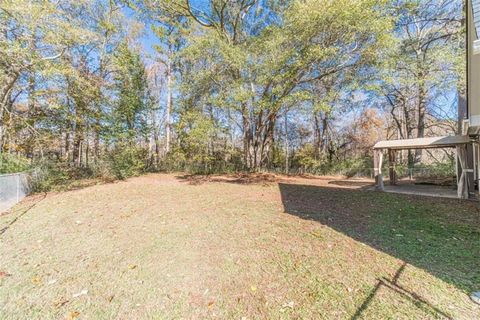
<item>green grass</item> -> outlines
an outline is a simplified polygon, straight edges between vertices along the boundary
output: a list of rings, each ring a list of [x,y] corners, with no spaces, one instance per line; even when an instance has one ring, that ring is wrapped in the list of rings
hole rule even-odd
[[[480,271],[478,267],[480,262],[480,231],[478,227],[479,217],[478,210],[470,205],[466,208],[460,203],[455,206],[447,205],[442,200],[440,204],[430,200],[425,202],[392,195],[383,197],[382,202],[384,209],[378,209],[370,232],[377,241],[382,244],[382,249],[419,267],[425,269],[446,281],[451,283],[468,293],[478,289],[480,282]],[[473,208],[473,212],[467,212]],[[465,217],[455,217],[457,215]]]
[[[28,199],[11,213],[0,217],[0,229],[7,227],[0,237],[0,270],[10,275],[0,277],[0,319],[63,319],[77,314],[80,319],[345,319],[480,319],[480,307],[469,300],[468,293],[479,288],[479,220],[477,203],[432,199],[331,188],[322,179],[291,179],[278,183],[243,183],[201,181],[193,185],[172,175],[149,175],[117,183],[92,186],[84,189]],[[84,289],[89,291],[86,295],[75,296]]]

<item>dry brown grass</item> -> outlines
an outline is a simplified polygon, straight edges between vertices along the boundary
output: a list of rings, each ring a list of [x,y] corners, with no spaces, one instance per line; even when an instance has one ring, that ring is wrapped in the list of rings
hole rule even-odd
[[[403,239],[410,241],[409,233],[396,226],[396,231],[386,232],[378,223],[386,203],[398,204],[389,207],[389,215],[396,217],[412,204],[420,208],[433,200],[350,190],[364,185],[339,183],[337,179],[297,178],[271,175],[190,177],[182,175],[153,174],[116,183],[92,186],[84,189],[28,198],[9,214],[0,217],[0,229],[7,227],[0,236],[0,319],[19,319],[214,319],[430,319],[450,317],[458,319],[480,318],[480,309],[469,300],[468,293],[478,273],[462,277],[463,269],[453,270],[446,260],[430,258],[424,261],[419,257],[427,244],[438,240],[425,229],[429,236],[414,245],[405,242],[395,235],[403,231]],[[475,213],[466,213],[466,219],[452,222],[451,236],[460,238],[451,245],[474,256],[478,246],[468,235],[479,231]],[[464,210],[471,212],[475,205],[441,200],[444,213],[437,210],[446,219],[452,219],[448,212]],[[445,222],[428,217],[421,218],[431,224]],[[468,260],[465,269],[477,260]]]

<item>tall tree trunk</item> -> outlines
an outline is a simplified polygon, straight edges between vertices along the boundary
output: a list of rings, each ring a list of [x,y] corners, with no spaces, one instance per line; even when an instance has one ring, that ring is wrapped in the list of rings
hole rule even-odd
[[[320,154],[320,147],[321,143],[320,138],[321,134],[320,132],[321,130],[320,125],[320,121],[319,116],[317,112],[315,112],[314,115],[314,147],[315,159],[319,159],[318,158]]]
[[[248,109],[246,105],[242,105],[242,119],[243,141],[243,151],[244,165],[246,169],[250,169],[252,165],[251,162],[251,155],[250,151],[251,147],[251,128],[248,114]]]
[[[6,142],[7,130],[7,104],[2,101],[0,105],[0,155],[4,150]]]
[[[285,112],[285,121],[284,125],[285,135],[285,172],[288,176],[289,172],[289,146],[288,127],[288,114],[289,113]]]
[[[418,107],[417,112],[418,110],[417,129],[417,138],[423,138],[425,135],[425,124],[426,104],[427,94],[425,86],[425,81],[423,72],[421,72],[419,76],[420,81],[419,82],[418,103]],[[422,157],[422,149],[417,149],[415,153],[415,162],[420,162]]]
[[[271,156],[272,148],[274,144],[274,135],[276,120],[276,113],[266,120],[265,119],[266,123],[263,130],[260,132],[261,136],[260,160],[258,167],[261,168],[269,168],[271,164]]]
[[[100,117],[101,109],[100,104],[97,104],[96,109],[96,110],[93,134],[94,134],[94,148],[93,152],[94,156],[94,163],[97,163],[99,158],[100,158],[100,127],[101,129]]]
[[[35,128],[35,124],[38,114],[37,115],[36,92],[36,85],[35,76],[33,73],[29,75],[28,82],[28,116],[27,123],[30,128]],[[31,131],[31,135],[28,140],[29,142],[26,147],[27,154],[34,154],[35,140],[34,133]]]
[[[20,77],[20,70],[9,70],[3,79],[1,88],[0,93],[0,153],[6,148],[7,142],[6,144],[8,133],[8,119],[11,115],[12,99],[12,92],[15,84]]]
[[[81,119],[81,115],[78,109],[78,105],[75,106],[76,111],[74,115],[75,115],[75,121],[73,129],[73,140],[72,161],[75,166],[80,167],[82,164],[82,146],[84,138],[84,130],[83,119]]]
[[[159,125],[157,122],[157,118],[156,111],[152,108],[151,115],[152,119],[153,135],[153,145],[154,143],[153,149],[154,147],[153,156],[153,163],[157,169],[159,166],[161,154],[160,141],[160,132]]]
[[[326,112],[322,120],[321,140],[321,146],[320,144],[321,150],[321,151],[324,155],[327,151],[330,141],[328,133],[329,118],[329,114]]]
[[[65,161],[68,161],[70,157],[70,128],[67,128],[65,135],[65,144],[64,157],[63,157]]]
[[[411,118],[411,113],[408,106],[407,102],[404,100],[402,100],[403,122],[404,129],[403,130],[405,133],[407,139],[411,139],[414,138],[414,124],[412,119]],[[407,165],[409,169],[413,169],[415,161],[414,151],[410,150],[407,150]]]
[[[80,132],[79,133],[78,128],[77,127],[74,133],[73,147],[72,154],[72,161],[75,167],[76,166],[80,166],[81,162],[81,148],[82,140]]]
[[[171,127],[170,122],[172,107],[172,65],[170,59],[169,59],[167,63],[167,95],[166,116],[166,137],[165,152],[168,153],[170,152],[171,132]]]
[[[464,128],[463,127],[463,123],[466,117],[467,105],[467,103],[464,90],[461,89],[463,88],[458,88],[457,91],[458,99],[457,108],[457,122],[458,120],[457,127],[457,135],[462,135],[463,133]]]
[[[87,131],[85,145],[85,165],[88,169],[89,165],[89,159],[90,145],[90,141],[89,136],[88,129],[87,127]]]

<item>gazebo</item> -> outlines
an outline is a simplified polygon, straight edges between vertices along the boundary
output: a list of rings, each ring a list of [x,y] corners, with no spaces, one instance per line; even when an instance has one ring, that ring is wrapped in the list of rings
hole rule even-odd
[[[471,152],[475,149],[476,142],[471,140],[466,134],[465,136],[445,136],[424,138],[395,140],[386,140],[376,143],[374,147],[374,169],[376,189],[383,191],[385,190],[384,185],[382,168],[384,151],[388,153],[389,181],[390,185],[396,185],[398,180],[395,168],[396,164],[396,152],[402,150],[426,149],[443,148],[455,148],[457,155],[457,190],[458,198],[467,199],[471,197],[474,192],[475,187],[474,182],[476,178],[476,174],[474,168],[474,163],[478,162],[475,158],[477,152]],[[467,155],[474,154],[473,158]]]

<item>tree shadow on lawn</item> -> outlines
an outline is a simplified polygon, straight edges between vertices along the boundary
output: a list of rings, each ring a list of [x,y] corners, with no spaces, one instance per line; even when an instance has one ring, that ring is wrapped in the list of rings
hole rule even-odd
[[[48,193],[44,193],[34,196],[33,196],[28,200],[32,203],[31,204],[25,208],[21,208],[20,212],[14,214],[14,218],[8,222],[6,224],[4,227],[0,228],[0,236],[2,235],[13,225],[22,217],[46,198],[47,194]]]
[[[477,290],[480,283],[480,209],[479,203],[449,199],[433,198],[325,187],[278,183],[285,212],[302,218],[319,222],[354,239],[420,268],[441,279],[454,285],[468,294]]]
[[[452,316],[433,305],[423,298],[414,292],[412,292],[401,286],[398,282],[401,276],[407,265],[407,263],[403,262],[399,269],[396,272],[392,279],[388,279],[384,277],[378,279],[376,284],[367,297],[363,302],[357,309],[355,313],[350,319],[353,320],[360,319],[362,315],[375,298],[381,288],[385,288],[389,289],[403,297],[413,302],[417,307],[422,309],[437,316],[448,319],[453,319]]]

